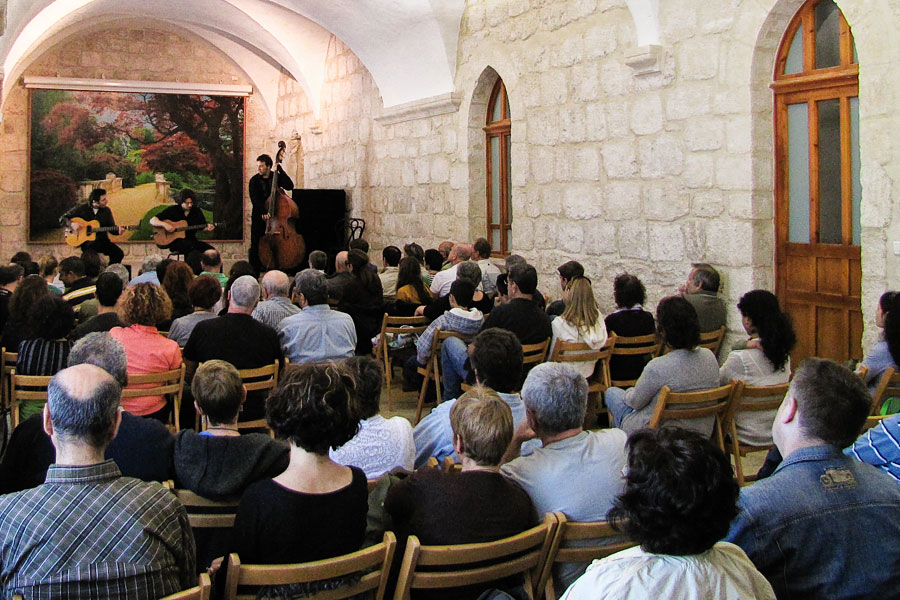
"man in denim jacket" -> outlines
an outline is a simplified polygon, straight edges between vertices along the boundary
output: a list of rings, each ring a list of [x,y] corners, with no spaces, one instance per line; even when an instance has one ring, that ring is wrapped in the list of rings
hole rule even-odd
[[[855,441],[870,409],[871,399],[859,377],[833,362],[815,358],[806,360],[798,370],[773,422],[773,438],[784,460],[770,477],[743,489],[738,503],[741,509],[726,539],[740,546],[770,582],[779,598],[897,598],[900,588],[900,488],[886,473],[844,455],[841,450]]]

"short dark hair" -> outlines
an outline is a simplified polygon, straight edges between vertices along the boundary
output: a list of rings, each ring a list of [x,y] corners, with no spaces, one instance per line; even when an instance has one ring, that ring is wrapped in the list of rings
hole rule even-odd
[[[617,275],[614,281],[614,300],[617,307],[622,308],[629,308],[638,305],[643,305],[646,300],[646,290],[644,285],[640,279],[636,276],[626,272]]]
[[[12,263],[19,263],[28,262],[32,260],[31,254],[26,251],[17,251],[12,257],[9,262]]]
[[[75,315],[73,307],[59,296],[53,295],[47,295],[38,300],[30,315],[29,322],[29,329],[32,337],[50,340],[60,339],[68,336],[75,324]]]
[[[276,435],[305,450],[320,455],[327,455],[330,448],[340,447],[355,436],[359,427],[360,416],[352,397],[354,393],[354,382],[346,370],[328,361],[328,363],[288,365],[276,388],[271,393],[266,401],[268,423]]]
[[[88,204],[99,203],[103,197],[107,194],[107,190],[100,188],[95,188],[90,192],[88,200]]]
[[[572,260],[564,263],[557,268],[559,275],[565,280],[570,281],[576,278],[584,276],[584,267],[577,261]]]
[[[213,249],[210,249],[203,252],[201,256],[201,264],[207,266],[214,267],[219,267],[222,263],[221,256],[217,250]]]
[[[484,237],[479,237],[475,242],[473,246],[475,253],[479,256],[483,258],[489,258],[491,253],[492,249],[490,242]]]
[[[523,366],[523,357],[522,346],[516,335],[507,330],[499,328],[492,328],[480,332],[472,342],[473,348],[470,357],[471,364],[480,382],[484,385],[500,393],[512,393],[520,389]]]
[[[702,290],[710,292],[718,292],[720,284],[720,276],[717,270],[707,263],[692,263],[692,280],[695,285],[699,286]]]
[[[517,265],[510,269],[508,276],[508,280],[516,283],[521,293],[526,294],[533,294],[537,291],[538,278],[536,270],[532,265],[526,264],[524,265]]]
[[[657,322],[659,331],[665,343],[673,349],[692,349],[700,343],[700,330],[698,316],[693,306],[681,295],[662,298],[657,307]]]
[[[235,421],[239,413],[243,396],[243,386],[240,374],[233,365],[223,360],[208,360],[198,367],[191,383],[191,392],[197,404],[209,420],[212,425],[231,423]]]
[[[800,424],[806,435],[844,449],[855,441],[871,409],[872,399],[865,385],[860,378],[848,369],[830,360],[819,358],[808,358],[802,362],[794,375],[789,392],[796,400],[799,412]]]
[[[294,285],[294,293],[303,295],[309,305],[318,305],[325,304],[328,299],[328,292],[326,280],[324,274],[317,270],[311,269],[307,269],[300,272],[295,276]]]
[[[81,257],[84,267],[84,275],[91,279],[96,279],[102,271],[102,262],[100,256],[96,251],[89,249],[83,251]]]
[[[79,277],[83,277],[85,274],[85,265],[81,258],[76,256],[71,256],[63,259],[59,265],[60,272],[69,272]]]
[[[191,306],[197,306],[206,309],[210,309],[218,302],[222,295],[222,288],[218,279],[211,275],[201,275],[192,281],[188,289],[188,295]]]
[[[504,296],[508,295],[508,273],[502,273],[498,275],[496,283],[498,294]]]
[[[195,277],[201,274],[203,270],[202,258],[203,252],[199,250],[192,250],[185,256],[184,260],[191,268]]]
[[[82,439],[95,449],[105,447],[111,440],[121,395],[121,387],[111,375],[99,366],[93,365],[80,365],[64,369],[53,377],[48,386],[48,408],[54,430],[63,439]],[[70,379],[80,373],[90,373],[93,370],[97,378],[96,385],[89,392],[87,398],[72,395]]]
[[[645,552],[678,556],[699,554],[707,550],[728,533],[731,521],[738,515],[739,486],[734,480],[730,461],[722,451],[705,436],[677,427],[665,427],[656,429],[641,429],[628,438],[628,457],[624,491],[615,501],[607,517],[616,528],[638,543]]]
[[[348,250],[352,250],[356,249],[360,250],[365,253],[369,253],[369,244],[364,238],[360,238],[350,240],[348,247]]]
[[[309,263],[312,268],[319,270],[323,270],[326,268],[328,261],[328,256],[324,251],[320,250],[315,250],[310,253],[309,258]]]
[[[7,285],[16,281],[23,276],[24,270],[20,264],[10,264],[6,265],[0,266],[0,285]]]
[[[36,261],[30,260],[25,261],[20,261],[16,263],[22,267],[24,275],[26,276],[34,274],[35,275],[39,275],[41,270],[39,265]]]
[[[380,398],[383,380],[383,373],[382,368],[376,360],[365,356],[355,356],[345,360],[344,365],[355,379],[355,396],[358,407],[360,419],[367,419],[378,414],[380,410]]]
[[[124,288],[122,280],[115,274],[111,272],[103,272],[98,278],[96,284],[96,296],[101,306],[108,307],[114,307]]]
[[[168,258],[165,258],[158,262],[155,269],[156,274],[160,284],[164,281],[165,275],[169,265],[174,261]]]
[[[402,257],[402,252],[398,247],[390,245],[384,248],[382,252],[383,258],[388,265],[394,267],[398,266],[400,261]]]
[[[460,279],[468,281],[475,287],[482,283],[482,272],[480,266],[475,261],[465,261],[458,264],[457,269],[457,279]]]
[[[452,295],[458,305],[462,308],[468,309],[472,307],[473,297],[475,290],[475,286],[469,281],[465,279],[457,279],[452,282],[449,293]]]
[[[196,195],[194,191],[188,188],[185,188],[180,192],[178,202],[179,205],[183,204],[186,200],[191,199],[195,205],[197,203],[197,199]]]
[[[262,162],[271,168],[273,165],[273,161],[270,155],[264,153],[264,154],[259,155],[256,159],[257,162]]]
[[[437,271],[441,269],[444,258],[439,250],[432,248],[424,251],[424,259],[426,267],[433,271]]]

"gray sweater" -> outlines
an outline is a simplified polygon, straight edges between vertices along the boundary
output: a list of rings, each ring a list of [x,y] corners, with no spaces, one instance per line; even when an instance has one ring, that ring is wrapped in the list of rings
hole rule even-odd
[[[659,393],[663,386],[668,386],[673,392],[687,392],[714,388],[719,386],[719,369],[717,361],[712,352],[705,348],[698,347],[693,350],[678,349],[652,360],[647,364],[635,386],[627,390],[624,403],[637,411],[624,417],[621,427],[628,434],[647,426],[655,409]],[[713,418],[705,418],[690,422],[689,428],[707,434],[712,434]]]

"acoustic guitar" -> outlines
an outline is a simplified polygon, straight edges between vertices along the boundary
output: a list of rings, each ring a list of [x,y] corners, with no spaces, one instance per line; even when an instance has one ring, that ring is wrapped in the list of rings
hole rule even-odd
[[[154,231],[153,238],[157,246],[162,249],[167,247],[176,240],[185,238],[185,232],[195,230],[205,229],[210,224],[194,225],[188,225],[186,220],[175,221],[161,220],[161,222],[169,224],[175,227],[174,231],[170,232],[163,227],[159,226],[153,226]],[[224,225],[218,222],[212,224],[214,227]]]
[[[69,219],[70,223],[75,223],[79,226],[76,231],[66,226],[65,233],[65,240],[68,245],[75,247],[82,245],[83,243],[96,240],[96,234],[100,232],[114,232],[118,233],[120,226],[105,226],[101,227],[98,220],[87,221],[78,217],[73,217]],[[128,230],[137,230],[141,225],[130,225],[128,226],[121,226],[121,229]]]

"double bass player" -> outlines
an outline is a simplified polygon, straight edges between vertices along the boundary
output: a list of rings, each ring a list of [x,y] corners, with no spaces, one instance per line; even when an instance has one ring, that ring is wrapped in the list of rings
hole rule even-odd
[[[257,157],[258,173],[249,180],[249,194],[252,206],[251,221],[251,242],[249,252],[249,261],[257,272],[262,272],[263,266],[259,257],[259,243],[266,231],[266,225],[269,215],[267,203],[270,197],[273,171],[273,159],[267,154],[262,154]],[[291,190],[295,187],[292,181],[279,164],[277,168],[279,186],[285,190]]]

